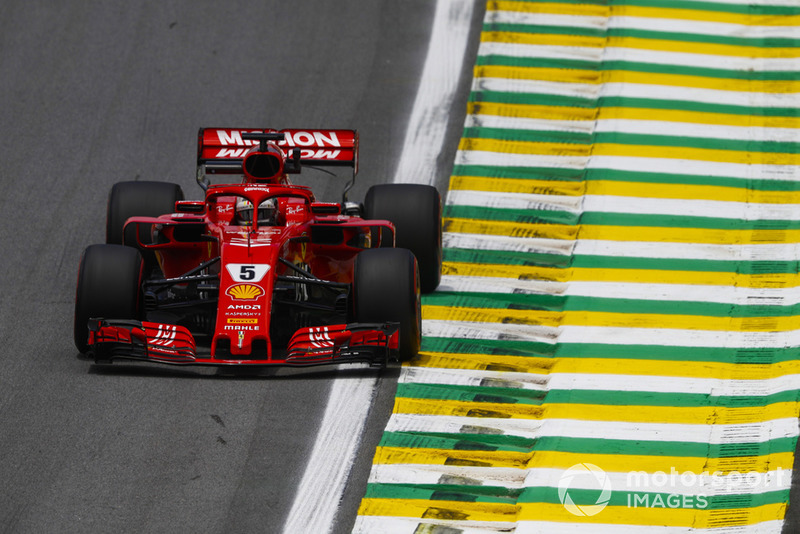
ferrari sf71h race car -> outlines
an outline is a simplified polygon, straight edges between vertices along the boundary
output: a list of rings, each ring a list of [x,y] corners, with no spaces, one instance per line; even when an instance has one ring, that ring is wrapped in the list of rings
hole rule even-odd
[[[179,185],[163,182],[119,182],[112,187],[107,207],[106,243],[88,246],[81,259],[75,300],[74,339],[79,351],[99,363],[128,359],[175,364],[247,365],[312,365],[363,361],[376,366],[413,357],[420,348],[420,293],[435,290],[441,278],[441,200],[434,186],[407,184],[372,185],[362,204],[346,201],[358,170],[358,133],[353,130],[329,130],[204,128],[198,134],[197,180],[206,193],[203,201],[186,200]],[[299,173],[302,167],[336,166],[352,166],[352,178],[345,187],[341,203],[318,202],[309,188],[290,184],[287,175]],[[227,177],[228,184],[212,184],[209,177]]]

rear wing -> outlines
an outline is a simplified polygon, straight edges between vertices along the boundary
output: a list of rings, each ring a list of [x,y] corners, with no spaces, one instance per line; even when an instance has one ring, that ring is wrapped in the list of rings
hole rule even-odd
[[[242,175],[242,163],[244,156],[259,141],[243,138],[243,134],[254,133],[275,133],[284,135],[283,140],[276,141],[287,159],[299,158],[301,164],[320,166],[352,166],[354,177],[358,170],[358,134],[357,130],[333,129],[287,129],[283,130],[243,128],[200,128],[198,135],[197,178],[201,186],[208,183],[206,174],[235,174]]]

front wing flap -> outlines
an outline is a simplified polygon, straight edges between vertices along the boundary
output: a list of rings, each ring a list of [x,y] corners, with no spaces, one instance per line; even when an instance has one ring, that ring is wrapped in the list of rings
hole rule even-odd
[[[197,349],[193,336],[186,328],[180,326],[158,323],[136,321],[92,319],[89,323],[89,353],[97,361],[110,361],[114,359],[135,359],[166,363],[186,364],[195,362]]]
[[[362,362],[375,366],[384,366],[397,355],[399,335],[399,323],[372,324],[357,323],[301,328],[290,339],[285,355],[270,357],[266,354],[216,356],[199,351],[192,334],[182,326],[158,323],[122,320],[91,319],[89,323],[88,356],[99,362],[110,362],[116,359],[128,359],[180,365],[247,365],[308,366],[329,364]]]
[[[289,343],[285,362],[289,365],[307,365],[333,363],[348,361],[361,361],[376,365],[387,365],[390,355],[397,352],[399,323],[386,323],[384,324],[348,324],[304,328],[297,331],[292,337]]]

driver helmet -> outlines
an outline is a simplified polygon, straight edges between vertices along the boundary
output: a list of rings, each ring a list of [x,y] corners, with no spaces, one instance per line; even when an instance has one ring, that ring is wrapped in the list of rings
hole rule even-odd
[[[259,225],[276,225],[277,217],[277,204],[274,198],[263,201],[258,208],[257,219]],[[235,220],[236,224],[241,225],[250,224],[253,219],[252,215],[253,205],[250,201],[241,198],[236,202],[235,209]]]

